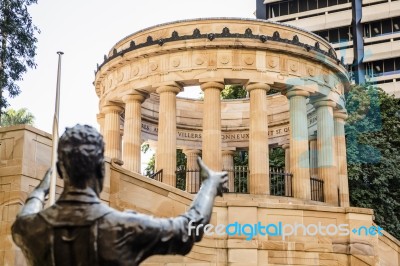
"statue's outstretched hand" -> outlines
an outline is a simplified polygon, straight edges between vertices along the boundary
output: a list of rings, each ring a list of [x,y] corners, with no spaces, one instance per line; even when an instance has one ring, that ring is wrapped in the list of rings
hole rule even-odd
[[[208,168],[203,162],[199,156],[197,160],[201,170],[201,175],[203,179],[208,178],[217,188],[217,194],[218,196],[222,196],[224,191],[228,191],[226,186],[228,179],[228,173],[224,171],[225,172],[216,172]]]
[[[50,167],[45,174],[43,178],[39,184],[36,188],[36,190],[42,191],[46,197],[48,195],[50,187],[50,182],[52,173],[52,169]]]

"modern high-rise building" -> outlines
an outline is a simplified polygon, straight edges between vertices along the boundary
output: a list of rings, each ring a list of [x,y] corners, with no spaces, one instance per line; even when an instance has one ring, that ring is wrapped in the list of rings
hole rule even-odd
[[[269,0],[257,0],[257,6],[256,16],[260,19],[267,19],[271,21],[282,22],[311,31],[329,41],[337,51],[339,57],[343,57],[344,63],[348,65],[351,70],[352,79],[356,82],[373,82],[390,94],[394,94],[398,99],[400,95],[400,0],[394,0]]]

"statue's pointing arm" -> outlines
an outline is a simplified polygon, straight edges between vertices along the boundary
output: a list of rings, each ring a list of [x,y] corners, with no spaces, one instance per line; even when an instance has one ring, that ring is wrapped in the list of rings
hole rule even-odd
[[[209,177],[202,182],[202,186],[194,200],[188,211],[179,217],[167,219],[157,219],[153,218],[147,221],[154,226],[147,227],[146,239],[152,234],[156,235],[148,244],[143,253],[142,259],[155,254],[180,254],[184,255],[189,253],[194,243],[200,241],[203,235],[203,229],[205,225],[209,223],[211,217],[214,201],[217,195],[222,196],[224,185],[227,181],[228,177],[226,172],[215,172],[209,169],[199,158],[198,162],[200,166],[202,177]],[[204,225],[196,229],[198,224]]]

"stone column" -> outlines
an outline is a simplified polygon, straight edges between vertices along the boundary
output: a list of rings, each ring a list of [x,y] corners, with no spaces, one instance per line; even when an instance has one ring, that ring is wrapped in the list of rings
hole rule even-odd
[[[187,173],[186,174],[186,191],[190,193],[196,193],[199,191],[200,185],[200,174],[199,169],[200,169],[197,162],[197,157],[201,154],[201,150],[191,149],[184,149],[183,152],[186,156],[187,161],[186,168]]]
[[[296,198],[307,199],[311,199],[309,165],[308,130],[306,100],[309,95],[309,93],[305,91],[293,89],[287,93],[287,97],[289,98],[290,110],[290,168],[293,175],[293,196]]]
[[[104,132],[105,152],[105,156],[110,158],[114,158],[121,159],[120,140],[120,113],[124,110],[120,106],[112,105],[107,106],[103,107],[102,111],[105,115]]]
[[[97,121],[99,125],[100,133],[100,134],[104,136],[104,131],[105,117],[104,113],[101,113],[97,114]]]
[[[337,105],[331,101],[318,101],[313,104],[317,110],[317,129],[318,171],[318,177],[324,181],[324,194],[325,202],[334,205],[338,205],[338,174],[336,164],[336,157],[335,150],[336,148],[334,136],[334,131],[333,108]]]
[[[315,135],[311,135],[310,138],[309,144],[310,150],[310,176],[315,178],[318,177],[318,159],[317,142],[317,138]]]
[[[250,93],[250,115],[249,138],[249,190],[250,194],[270,194],[269,181],[269,157],[268,134],[268,125],[267,102],[266,92],[270,90],[270,86],[263,83],[254,83],[246,86],[246,90]]]
[[[176,133],[176,94],[182,90],[177,86],[161,86],[156,90],[160,97],[159,114],[158,141],[156,158],[157,164],[157,171],[163,169],[163,182],[172,186],[176,186]]]
[[[340,192],[339,195],[340,207],[350,207],[349,200],[349,193],[348,180],[347,163],[346,148],[345,131],[344,126],[345,128],[345,121],[348,116],[345,111],[343,112],[334,112],[334,120],[336,151],[336,155],[338,171],[339,184],[339,188]]]
[[[224,84],[219,82],[206,82],[201,84],[201,88],[204,92],[203,115],[203,122],[202,145],[202,158],[205,164],[211,169],[215,171],[222,171],[221,130],[221,104],[220,93],[223,88],[224,90]]]
[[[290,173],[290,144],[288,143],[286,143],[282,145],[283,150],[284,148],[285,154],[285,174]],[[292,178],[289,177],[291,176],[285,175],[285,196],[293,196],[292,183]]]
[[[235,153],[233,150],[224,150],[222,153],[223,166],[223,170],[228,172],[228,185],[227,183],[228,191],[230,192],[234,192],[234,161],[233,157]]]
[[[141,173],[141,105],[145,98],[142,94],[132,94],[130,95],[126,95],[122,98],[125,104],[125,114],[124,131],[123,154],[124,167],[132,172]]]

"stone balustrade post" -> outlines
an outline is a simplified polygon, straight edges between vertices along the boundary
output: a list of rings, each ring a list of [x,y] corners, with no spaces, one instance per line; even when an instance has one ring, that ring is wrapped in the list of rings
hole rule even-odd
[[[199,191],[200,185],[200,174],[199,170],[200,170],[197,160],[198,156],[200,156],[201,152],[200,150],[194,149],[184,149],[183,152],[186,156],[187,161],[186,168],[186,191],[190,193],[196,193]]]
[[[222,153],[223,166],[223,170],[228,172],[228,185],[227,183],[228,191],[230,192],[234,192],[234,157],[233,159],[235,152],[232,150],[224,150]]]

